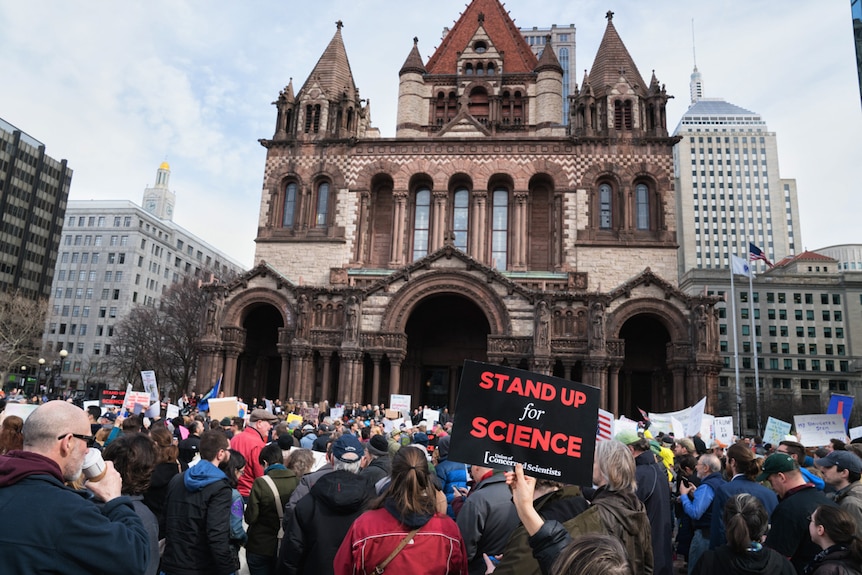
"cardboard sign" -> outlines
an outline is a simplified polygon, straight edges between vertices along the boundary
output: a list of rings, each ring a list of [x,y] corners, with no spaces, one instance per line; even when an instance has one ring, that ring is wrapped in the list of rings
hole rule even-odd
[[[390,409],[398,411],[403,414],[407,415],[410,413],[412,397],[411,395],[395,394],[390,394]]]
[[[794,416],[794,424],[798,435],[803,446],[810,447],[818,447],[830,444],[830,439],[835,438],[845,440],[846,435],[843,417],[839,414],[813,414],[811,415],[800,415]]]
[[[763,439],[764,444],[770,444],[773,446],[777,446],[791,430],[791,424],[770,416],[768,418],[764,432]]]
[[[235,417],[239,416],[239,403],[236,396],[221,398],[213,398],[209,400],[209,413],[211,420],[218,421],[225,417]]]
[[[393,420],[398,419],[402,417],[401,412],[398,411],[393,409],[386,409],[384,413],[385,418],[389,420]]]
[[[580,485],[591,485],[597,425],[600,389],[550,376],[517,369],[472,361],[465,361],[458,396],[458,417],[453,428],[449,460],[495,468],[508,469],[521,462],[527,475]]]
[[[720,442],[727,445],[732,445],[734,436],[733,431],[733,416],[725,416],[723,417],[714,417],[714,438]]]
[[[111,407],[119,409],[123,406],[125,400],[126,390],[117,390],[103,389],[101,393],[99,401],[100,407],[104,410]]]

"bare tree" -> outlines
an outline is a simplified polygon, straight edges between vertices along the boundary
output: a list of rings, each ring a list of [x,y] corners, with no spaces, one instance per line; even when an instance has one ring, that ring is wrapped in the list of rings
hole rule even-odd
[[[24,365],[31,366],[35,364],[39,353],[41,336],[44,329],[47,310],[47,300],[43,299],[35,300],[27,298],[17,292],[0,292],[0,371],[5,382],[6,371],[13,370],[17,372],[19,366]]]
[[[116,325],[111,358],[114,373],[129,383],[139,379],[141,370],[154,370],[162,391],[174,396],[188,391],[194,378],[198,357],[197,343],[207,303],[207,295],[199,286],[197,278],[187,277],[175,284],[165,293],[158,307],[138,306]]]

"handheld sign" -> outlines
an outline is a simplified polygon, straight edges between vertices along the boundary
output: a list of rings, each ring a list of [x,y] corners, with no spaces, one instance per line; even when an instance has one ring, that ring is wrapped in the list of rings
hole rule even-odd
[[[828,445],[832,438],[844,440],[846,435],[843,417],[839,414],[811,414],[807,415],[794,415],[794,422],[796,430],[800,437],[800,443],[807,447],[814,447]]]
[[[458,396],[458,416],[453,427],[449,460],[489,467],[507,469],[521,462],[526,473],[535,477],[582,485],[591,485],[597,425],[600,389],[554,377],[512,368],[466,360],[462,374]]]

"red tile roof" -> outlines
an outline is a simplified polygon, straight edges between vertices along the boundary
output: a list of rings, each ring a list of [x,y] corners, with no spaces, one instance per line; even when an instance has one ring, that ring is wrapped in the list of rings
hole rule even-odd
[[[473,0],[465,10],[427,63],[426,68],[429,74],[455,74],[457,70],[458,53],[464,50],[479,27],[480,14],[484,17],[483,27],[495,48],[504,55],[503,73],[532,73],[539,62],[506,10],[498,0]]]

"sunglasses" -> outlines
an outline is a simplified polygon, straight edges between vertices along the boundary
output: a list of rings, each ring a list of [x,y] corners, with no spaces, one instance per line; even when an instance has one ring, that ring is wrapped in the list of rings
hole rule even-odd
[[[96,438],[95,436],[89,435],[85,435],[74,433],[67,433],[61,435],[57,437],[57,440],[61,440],[70,435],[78,439],[85,441],[88,448],[94,447]]]

